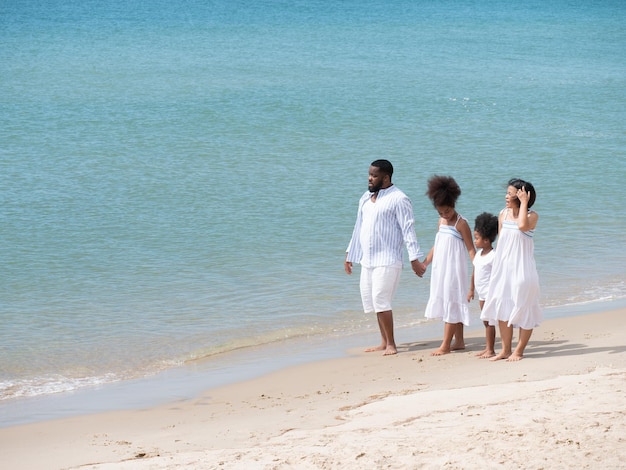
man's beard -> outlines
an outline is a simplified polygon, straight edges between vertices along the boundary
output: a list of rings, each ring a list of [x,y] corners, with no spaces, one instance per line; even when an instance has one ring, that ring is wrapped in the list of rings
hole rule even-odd
[[[372,184],[368,184],[368,190],[371,192],[378,192],[381,188],[382,190],[382,183],[380,183],[376,185]]]

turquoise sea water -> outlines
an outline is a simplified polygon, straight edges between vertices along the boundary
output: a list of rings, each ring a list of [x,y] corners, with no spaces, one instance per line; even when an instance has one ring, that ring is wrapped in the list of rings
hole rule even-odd
[[[393,181],[413,199],[418,237],[425,251],[433,244],[438,216],[424,195],[427,178],[436,172],[454,176],[463,189],[457,210],[471,221],[482,211],[498,212],[503,206],[507,180],[513,176],[530,180],[539,192],[535,208],[541,216],[534,241],[547,318],[555,307],[626,298],[626,224],[623,189],[626,172],[626,5],[622,2],[531,1],[513,5],[504,1],[258,1],[107,2],[55,0],[6,2],[0,8],[0,400],[4,403],[150,376],[180,365],[210,361],[219,354],[303,338],[341,338],[358,332],[377,331],[375,320],[361,313],[357,277],[343,273],[343,259],[371,160],[388,157],[397,169]],[[430,276],[420,280],[405,270],[393,310],[400,339],[405,328],[421,332]],[[471,305],[478,325],[477,305]]]

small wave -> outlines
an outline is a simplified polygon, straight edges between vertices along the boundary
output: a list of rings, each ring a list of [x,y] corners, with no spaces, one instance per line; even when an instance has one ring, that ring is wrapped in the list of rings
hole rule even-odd
[[[91,377],[73,378],[60,376],[35,378],[0,382],[0,400],[5,400],[17,398],[25,398],[74,391],[83,388],[97,386],[105,384],[117,382],[123,379],[112,373],[101,376]]]
[[[236,338],[222,344],[199,350],[192,352],[184,362],[186,364],[209,359],[220,355],[232,353],[248,349],[267,346],[301,338],[307,338],[318,337],[322,335],[337,333],[336,329],[330,329],[316,326],[303,328],[287,328],[275,331],[270,331],[259,335]]]
[[[542,296],[542,305],[549,308],[558,307],[567,307],[604,302],[618,301],[626,298],[626,282],[620,279],[607,281],[603,281],[588,279],[570,283],[565,286],[557,285],[546,288],[546,294]]]
[[[21,398],[29,398],[54,394],[73,392],[82,389],[101,386],[123,381],[152,376],[165,370],[184,365],[184,361],[177,359],[160,360],[153,364],[111,372],[103,371],[101,375],[79,376],[74,376],[59,374],[38,375],[31,377],[15,378],[0,380],[0,401]]]
[[[606,295],[608,296],[584,300],[578,300],[572,299],[572,301],[566,303],[555,305],[551,305],[547,307],[563,307],[582,306],[592,304],[610,302],[626,299],[626,295],[619,296],[611,295]]]

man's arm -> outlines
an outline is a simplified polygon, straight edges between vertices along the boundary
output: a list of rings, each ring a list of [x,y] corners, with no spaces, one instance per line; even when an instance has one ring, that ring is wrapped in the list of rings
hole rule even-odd
[[[424,256],[417,239],[414,227],[414,218],[412,206],[410,199],[405,196],[399,201],[397,209],[397,219],[402,231],[402,236],[408,252],[410,261],[413,261]]]
[[[366,197],[367,197],[367,193],[360,198],[357,215],[350,242],[346,250],[346,255],[344,263],[344,268],[348,274],[351,274],[352,263],[360,261],[362,256],[362,249],[360,245],[360,234],[362,223],[362,213],[361,208]],[[349,273],[347,263],[350,263],[350,271]]]

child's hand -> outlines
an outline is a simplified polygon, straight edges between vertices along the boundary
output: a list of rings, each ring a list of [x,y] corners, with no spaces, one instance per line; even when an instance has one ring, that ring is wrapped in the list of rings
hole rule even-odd
[[[470,290],[467,297],[467,301],[469,302],[474,299],[474,291],[472,290]]]

